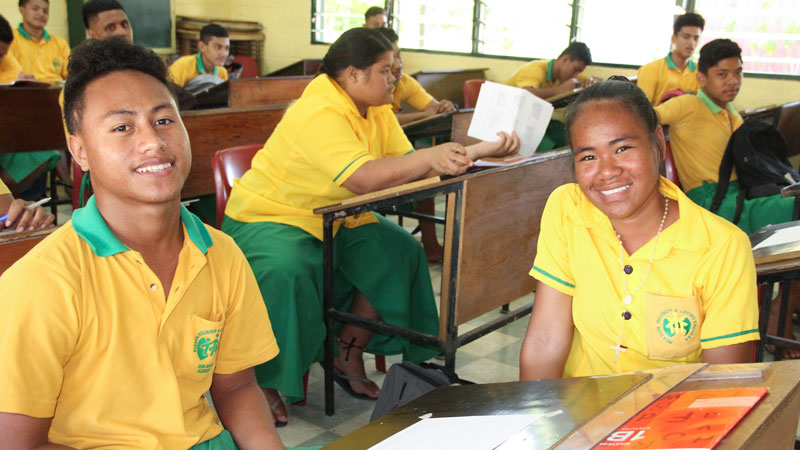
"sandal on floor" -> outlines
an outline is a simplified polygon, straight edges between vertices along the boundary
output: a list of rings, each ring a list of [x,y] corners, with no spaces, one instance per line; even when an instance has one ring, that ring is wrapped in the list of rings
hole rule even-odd
[[[270,409],[274,419],[277,419],[276,409],[284,402],[278,393],[278,398],[270,405]],[[288,419],[286,422],[275,420],[273,425],[277,428],[285,427],[288,423]],[[285,405],[283,409],[286,409]]]
[[[356,393],[352,388],[349,381],[358,381],[370,384],[374,384],[377,386],[374,382],[365,377],[346,375],[338,369],[334,367],[333,372],[333,377],[335,382],[352,397],[367,400],[374,401],[378,399],[364,394]]]

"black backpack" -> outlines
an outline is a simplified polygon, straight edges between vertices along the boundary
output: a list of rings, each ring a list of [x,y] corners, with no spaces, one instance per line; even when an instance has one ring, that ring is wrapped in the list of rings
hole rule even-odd
[[[731,135],[719,168],[718,185],[710,208],[711,212],[716,212],[720,206],[727,190],[733,166],[736,168],[740,189],[733,223],[738,223],[742,211],[744,199],[750,199],[780,194],[781,188],[800,181],[800,173],[792,167],[787,158],[788,148],[783,136],[773,124],[762,120],[751,119],[746,121]]]

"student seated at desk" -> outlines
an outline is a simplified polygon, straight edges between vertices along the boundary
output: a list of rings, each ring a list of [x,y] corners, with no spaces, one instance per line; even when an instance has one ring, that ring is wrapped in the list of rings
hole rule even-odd
[[[230,41],[228,32],[221,25],[211,24],[203,27],[200,32],[200,38],[198,42],[198,53],[194,55],[186,55],[173,62],[169,68],[169,73],[173,81],[180,86],[184,86],[200,74],[211,74],[220,78],[224,81],[228,80],[228,72],[223,66],[230,52]]]
[[[283,448],[274,429],[266,401],[255,381],[252,366],[273,358],[278,351],[254,276],[240,250],[228,236],[205,225],[180,205],[180,192],[191,166],[191,148],[160,56],[117,37],[104,40],[89,40],[77,47],[71,58],[65,92],[65,118],[70,134],[69,146],[74,159],[91,174],[95,194],[85,207],[75,211],[70,221],[49,236],[0,276],[0,330],[0,378],[0,442],[7,448],[137,448],[188,449]],[[205,396],[208,391],[213,402],[213,410]]]
[[[755,268],[748,236],[727,221],[696,205],[672,183],[659,175],[659,166],[664,157],[665,141],[655,113],[644,93],[629,81],[607,81],[587,89],[577,98],[566,124],[578,183],[558,187],[549,197],[542,218],[536,258],[530,273],[538,282],[533,310],[521,351],[520,372],[521,380],[598,375],[658,368],[685,363],[742,363],[752,359],[752,341],[759,339]]]
[[[292,403],[303,398],[302,377],[312,363],[322,360],[325,331],[322,310],[322,218],[312,210],[363,194],[438,175],[464,173],[478,157],[508,155],[518,150],[519,138],[501,134],[498,142],[484,142],[468,147],[450,143],[415,151],[391,110],[393,86],[391,43],[372,28],[354,28],[343,33],[328,49],[320,73],[289,108],[261,151],[254,156],[251,168],[233,186],[222,229],[236,240],[251,264],[269,311],[281,352],[274,360],[255,368],[260,386],[265,389],[279,421],[287,422],[285,407],[281,405],[279,391]],[[429,272],[422,247],[406,230],[374,213],[365,213],[336,224],[333,245],[335,265],[335,307],[361,316],[436,335],[439,324]],[[406,360],[423,361],[436,355],[440,350],[411,344],[405,339],[383,336],[372,337],[372,331],[348,324],[338,330],[338,355],[334,361],[336,380],[347,392],[359,398],[376,399],[380,388],[366,377],[362,356],[364,350],[378,354],[402,354]]]
[[[10,83],[20,79],[34,79],[32,75],[26,74],[22,71],[22,67],[14,56],[8,51],[11,44],[14,39],[14,35],[8,22],[1,14],[0,16],[0,83]]]
[[[688,13],[677,17],[674,23],[671,41],[672,51],[665,57],[647,64],[639,68],[637,78],[637,84],[643,91],[653,106],[658,105],[666,92],[674,90],[681,90],[687,93],[694,93],[698,91],[697,70],[696,65],[691,59],[698,44],[705,22],[702,16],[692,13]]]
[[[394,30],[387,28],[376,28],[380,33],[392,43],[393,51],[393,59],[392,73],[396,80],[392,105],[393,111],[401,125],[435,115],[455,111],[456,107],[451,101],[445,99],[438,101],[432,96],[412,77],[402,72],[402,57],[398,43],[399,37]],[[405,101],[414,108],[417,112],[404,112],[401,107]]]
[[[367,9],[365,13],[365,22],[362,27],[369,28],[379,28],[386,27],[387,23],[386,12],[384,8],[378,6],[374,6]]]
[[[67,64],[70,53],[69,46],[65,40],[57,36],[51,35],[45,28],[49,18],[49,0],[19,0],[19,9],[23,20],[14,31],[14,39],[9,49],[9,53],[13,55],[21,65],[24,72],[33,76],[36,80],[51,83],[63,80],[67,74]]]
[[[11,193],[4,183],[0,179],[0,216],[8,215],[7,217],[0,225],[0,233],[14,228],[18,232],[33,230],[37,228],[45,228],[51,225],[55,221],[55,216],[47,212],[40,206],[30,209],[26,209],[26,206],[32,203],[19,199],[14,199]]]

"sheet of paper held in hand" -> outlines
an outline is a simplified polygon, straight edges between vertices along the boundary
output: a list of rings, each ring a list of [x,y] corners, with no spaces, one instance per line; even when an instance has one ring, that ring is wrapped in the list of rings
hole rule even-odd
[[[522,430],[546,414],[527,414],[523,415],[503,415],[427,418],[416,423],[370,448],[370,450],[438,450],[450,448],[464,450],[490,450],[501,444],[513,435]]]
[[[482,85],[476,106],[468,132],[468,136],[486,141],[498,141],[497,132],[503,131],[509,134],[515,130],[520,139],[521,145],[519,153],[524,156],[530,156],[535,152],[545,133],[554,109],[552,105],[546,101],[537,97],[528,91],[523,89],[487,81]]]
[[[794,243],[800,241],[800,226],[793,226],[791,227],[783,228],[776,231],[769,237],[764,240],[754,247],[753,250],[789,243]]]

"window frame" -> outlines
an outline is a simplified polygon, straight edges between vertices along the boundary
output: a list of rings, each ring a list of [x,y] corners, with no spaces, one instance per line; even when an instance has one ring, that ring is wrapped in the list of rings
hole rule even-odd
[[[433,50],[418,48],[402,48],[403,52],[409,52],[474,57],[507,60],[529,61],[536,59],[550,59],[554,55],[523,57],[482,53],[478,51],[480,43],[480,27],[483,23],[481,15],[481,4],[492,0],[473,0],[472,37],[472,52],[464,52]],[[572,12],[569,25],[570,30],[569,41],[564,44],[565,47],[574,40],[580,27],[579,21],[580,17],[581,0],[571,0],[570,5]],[[754,78],[784,80],[800,80],[800,74],[770,74],[754,72],[743,72],[749,78]],[[330,45],[330,42],[318,41],[316,37],[316,0],[311,0],[311,14],[310,41],[311,45]],[[609,68],[638,69],[641,65],[635,64],[603,63],[593,63],[594,66]],[[388,26],[392,27],[394,20],[394,0],[384,0],[384,8],[387,12]],[[696,11],[696,0],[676,0],[676,6],[683,6],[687,13]]]

